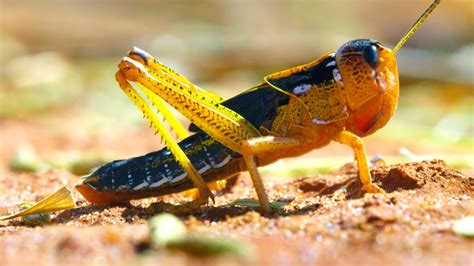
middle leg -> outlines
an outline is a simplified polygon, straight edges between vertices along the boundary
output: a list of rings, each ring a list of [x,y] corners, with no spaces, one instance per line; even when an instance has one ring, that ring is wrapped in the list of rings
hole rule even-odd
[[[270,214],[271,210],[268,198],[263,181],[258,171],[256,161],[256,156],[272,152],[281,152],[286,150],[303,148],[302,147],[309,144],[302,139],[267,136],[262,137],[254,138],[243,142],[243,152],[242,154],[254,185],[262,212]]]

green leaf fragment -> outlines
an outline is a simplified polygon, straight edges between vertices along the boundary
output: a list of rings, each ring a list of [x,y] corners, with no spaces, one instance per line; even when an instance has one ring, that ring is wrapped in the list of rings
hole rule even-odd
[[[233,202],[229,203],[228,206],[244,206],[252,208],[259,208],[259,201],[254,199],[246,198],[242,199],[238,199]],[[275,201],[274,202],[270,202],[270,207],[273,209],[279,209],[289,204],[287,202],[283,202]]]
[[[474,238],[474,216],[468,216],[468,217],[455,221],[453,224],[452,230],[458,235],[471,238]]]
[[[192,236],[188,235],[187,230],[185,226],[180,219],[173,215],[168,213],[162,213],[155,216],[149,220],[151,238],[150,242],[152,247],[156,248],[160,247],[168,250],[184,252],[193,256],[207,257],[211,256],[228,255],[232,255],[246,258],[250,258],[252,249],[251,249],[249,244],[235,240],[219,238],[212,238],[197,236]]]
[[[168,242],[183,238],[186,234],[187,229],[180,219],[173,215],[168,213],[162,213],[152,217],[149,221],[150,230],[151,238],[151,242],[152,246],[156,247],[168,244]]]
[[[24,146],[16,150],[10,162],[10,169],[17,172],[37,172],[45,170],[50,168],[50,165],[45,162],[39,158],[36,152],[32,147],[28,146]]]
[[[95,168],[99,166],[108,162],[109,161],[104,158],[98,157],[85,157],[84,155],[84,157],[74,160],[65,165],[65,168],[72,173],[76,174],[77,175],[85,175],[89,173]]]
[[[210,256],[231,255],[247,258],[251,256],[251,249],[248,243],[240,242],[241,241],[219,238],[211,238],[203,237],[189,236],[184,238],[171,241],[167,243],[166,248],[170,250],[178,250],[195,256],[206,257]]]

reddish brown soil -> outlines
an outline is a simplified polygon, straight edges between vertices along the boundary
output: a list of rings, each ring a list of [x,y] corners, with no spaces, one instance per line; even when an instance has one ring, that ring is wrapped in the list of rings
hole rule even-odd
[[[473,265],[473,241],[456,235],[451,231],[452,222],[474,213],[473,191],[474,179],[451,169],[443,161],[435,160],[408,164],[374,168],[372,173],[377,183],[386,190],[386,194],[363,194],[353,165],[347,165],[333,173],[290,181],[267,180],[267,189],[272,200],[286,201],[292,203],[268,216],[264,216],[246,207],[232,207],[224,205],[238,198],[255,197],[249,178],[244,173],[229,193],[217,196],[215,205],[202,207],[197,213],[179,216],[193,234],[221,236],[240,239],[254,250],[254,256],[247,260],[224,257],[202,259],[167,251],[140,252],[148,239],[146,220],[151,217],[144,208],[156,200],[148,199],[121,206],[91,206],[80,200],[76,209],[64,211],[56,215],[52,224],[44,227],[29,227],[18,221],[0,222],[0,265],[33,264],[37,265],[92,264],[114,263],[125,264],[160,264],[164,265],[189,264],[242,264],[283,265],[298,264],[313,265],[317,264],[382,265]],[[77,181],[77,177],[62,171],[50,171],[41,175],[27,174],[18,175],[2,184],[0,190],[5,199],[10,199],[3,206],[26,199],[34,199],[51,191],[65,181],[71,184]],[[179,202],[183,200],[179,195],[165,197],[166,201]],[[75,192],[76,199],[82,198]]]

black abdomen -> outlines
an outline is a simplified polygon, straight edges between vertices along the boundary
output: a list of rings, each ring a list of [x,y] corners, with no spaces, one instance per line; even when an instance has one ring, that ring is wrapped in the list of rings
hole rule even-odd
[[[141,156],[128,159],[115,161],[105,164],[87,176],[85,182],[98,191],[121,191],[157,189],[167,187],[173,187],[190,181],[186,173],[176,160],[171,152],[166,148]],[[233,159],[241,156],[212,139],[209,135],[202,133],[198,133],[181,141],[179,145],[189,158],[199,173],[203,176],[210,176],[206,173],[222,168]],[[96,181],[89,182],[90,177],[97,177]]]

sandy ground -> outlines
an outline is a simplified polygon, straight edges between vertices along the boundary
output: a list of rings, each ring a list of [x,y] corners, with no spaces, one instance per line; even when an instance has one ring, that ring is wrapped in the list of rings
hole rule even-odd
[[[246,260],[231,257],[197,258],[180,253],[161,250],[143,253],[143,246],[148,240],[147,219],[152,216],[144,210],[154,199],[135,201],[123,206],[90,206],[75,192],[78,208],[57,213],[50,225],[42,227],[29,227],[19,221],[0,222],[0,265],[23,265],[32,263],[36,265],[93,264],[139,264],[146,265],[217,264],[288,265],[294,264],[311,265],[319,264],[380,265],[473,265],[473,240],[455,235],[452,231],[452,222],[474,213],[473,191],[474,179],[452,169],[442,161],[436,160],[401,165],[379,166],[371,170],[377,183],[386,190],[386,194],[364,194],[358,181],[355,167],[351,163],[330,174],[302,178],[292,181],[267,179],[267,189],[272,199],[291,203],[270,215],[264,216],[247,207],[225,206],[237,198],[256,197],[247,174],[242,174],[230,192],[217,194],[215,205],[203,207],[195,213],[180,216],[192,234],[240,239],[255,252]],[[11,202],[2,202],[3,212],[8,210],[5,206],[23,199],[37,199],[65,182],[71,184],[77,182],[78,178],[64,171],[52,170],[42,174],[20,174],[2,183],[0,193]],[[182,202],[183,198],[179,195],[163,197],[168,202]]]

